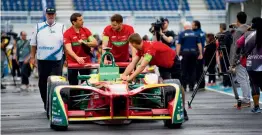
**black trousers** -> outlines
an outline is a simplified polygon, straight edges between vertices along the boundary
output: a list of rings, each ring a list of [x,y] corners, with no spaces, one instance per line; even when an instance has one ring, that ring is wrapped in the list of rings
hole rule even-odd
[[[209,74],[215,74],[216,70],[215,68],[215,64],[210,64],[210,65],[207,71],[208,71]],[[211,83],[211,80],[214,84],[216,81],[216,75],[209,75],[209,78],[208,83]],[[203,80],[204,80],[204,79],[203,78]]]
[[[23,63],[25,62],[19,62],[19,64],[21,71],[21,76],[22,80],[21,78],[22,82],[21,83],[25,85],[28,85],[29,83],[29,78],[31,74],[31,70],[32,71],[29,63],[25,64]]]
[[[38,67],[39,81],[38,83],[42,100],[44,104],[45,107],[46,103],[47,87],[47,80],[49,76],[53,75],[57,75],[61,76],[62,74],[62,62],[61,60],[57,61],[42,60],[38,60]]]
[[[220,57],[221,69],[223,73],[227,73],[228,70],[230,65],[229,62],[228,58],[225,54],[224,57],[225,61],[223,60],[223,56],[221,59]],[[232,85],[230,79],[231,78],[227,75],[223,75],[223,86],[225,87],[229,86],[227,87],[231,87]]]
[[[203,73],[204,67],[204,61],[202,58],[201,60],[197,60],[196,65],[196,82],[197,84],[199,80],[200,80]],[[199,88],[199,89],[204,88],[205,88],[205,78],[203,78],[200,83]]]
[[[159,71],[160,75],[163,80],[166,79],[179,79],[181,83],[181,62],[178,58],[177,56],[174,60],[174,63],[172,67],[170,68],[159,67]]]
[[[68,69],[68,80],[70,85],[78,85],[78,81],[77,76],[78,78],[78,73],[81,75],[88,75],[92,72],[88,69]]]
[[[13,76],[17,76],[20,77],[21,75],[19,66],[16,60],[14,59],[12,59],[12,74]]]
[[[260,91],[262,91],[262,83],[261,79],[262,75],[262,71],[248,71],[248,72],[250,79],[250,83],[252,91],[252,95],[260,95]]]
[[[193,89],[195,84],[196,78],[196,73],[197,57],[197,52],[191,51],[183,51],[185,52],[181,52],[182,57],[183,55],[182,64],[182,74],[181,78],[182,76],[181,82],[184,88],[186,88],[187,84],[189,84],[189,87],[192,92]]]

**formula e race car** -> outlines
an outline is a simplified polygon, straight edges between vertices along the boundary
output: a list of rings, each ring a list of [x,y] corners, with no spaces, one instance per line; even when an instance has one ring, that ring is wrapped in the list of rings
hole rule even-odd
[[[78,79],[84,82],[80,85],[69,85],[66,79],[60,76],[50,76],[48,80],[47,105],[47,115],[50,121],[50,127],[55,130],[65,130],[68,128],[69,122],[76,121],[88,121],[106,123],[104,124],[118,123],[122,124],[129,123],[133,120],[163,120],[166,127],[171,128],[179,128],[184,121],[184,117],[181,87],[179,83],[175,80],[170,79],[168,80],[161,80],[158,75],[151,73],[145,73],[141,74],[132,82],[128,82],[120,80],[119,67],[126,67],[128,63],[115,63],[113,56],[107,48],[105,53],[102,57],[100,65],[97,67],[97,64],[85,66],[87,68],[98,68],[98,74],[83,75],[79,75]],[[104,65],[103,62],[105,55],[111,57],[112,63],[109,65]],[[68,63],[69,68],[83,68],[85,67],[77,64]]]

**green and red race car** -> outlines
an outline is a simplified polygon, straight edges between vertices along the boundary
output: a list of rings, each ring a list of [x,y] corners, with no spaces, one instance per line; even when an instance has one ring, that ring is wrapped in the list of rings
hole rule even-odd
[[[103,62],[99,64],[94,64],[80,65],[73,63],[68,63],[68,68],[98,68],[98,74],[82,75],[78,76],[78,79],[84,81],[81,85],[69,85],[65,77],[59,76],[50,76],[48,80],[47,105],[47,115],[50,121],[50,127],[55,130],[68,130],[69,122],[74,121],[85,121],[100,122],[108,124],[113,123],[131,123],[132,120],[163,120],[166,127],[171,128],[179,128],[184,121],[183,105],[181,87],[179,83],[175,80],[170,79],[168,80],[161,80],[158,75],[151,73],[146,73],[140,74],[132,83],[120,80],[119,68],[126,67],[129,63],[115,63],[112,55],[107,48],[105,55],[102,56],[101,61],[107,56],[111,57],[112,64],[108,65],[104,65]]]

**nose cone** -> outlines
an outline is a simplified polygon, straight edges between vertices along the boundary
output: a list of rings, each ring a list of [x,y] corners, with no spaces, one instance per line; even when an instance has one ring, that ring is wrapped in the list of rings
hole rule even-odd
[[[109,85],[108,87],[113,95],[127,95],[128,94],[127,85],[125,84],[112,84],[114,85]]]

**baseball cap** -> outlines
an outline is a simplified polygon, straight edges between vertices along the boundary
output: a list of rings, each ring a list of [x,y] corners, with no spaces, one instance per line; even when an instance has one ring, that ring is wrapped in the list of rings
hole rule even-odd
[[[46,14],[52,14],[56,13],[56,9],[51,7],[50,7],[46,9]]]

